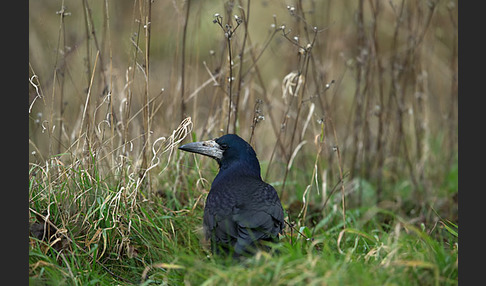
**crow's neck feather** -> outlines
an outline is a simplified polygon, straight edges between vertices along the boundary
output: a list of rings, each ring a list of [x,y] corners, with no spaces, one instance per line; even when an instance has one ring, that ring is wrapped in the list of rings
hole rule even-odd
[[[221,181],[227,180],[228,175],[233,179],[239,177],[254,177],[261,180],[260,167],[258,160],[255,158],[247,158],[247,160],[239,160],[235,162],[229,162],[231,163],[226,165],[224,161],[220,166],[219,172],[213,181],[213,185]]]

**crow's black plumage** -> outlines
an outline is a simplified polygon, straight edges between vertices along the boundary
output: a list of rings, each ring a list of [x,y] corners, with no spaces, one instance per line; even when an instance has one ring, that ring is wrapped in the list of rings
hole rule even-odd
[[[262,180],[260,173],[260,166],[254,150],[248,143],[238,136],[233,134],[228,134],[214,140],[189,143],[179,147],[179,149],[212,157],[218,162],[220,169],[213,182],[205,204],[203,224],[206,239],[210,239],[212,253],[227,255],[232,253],[234,257],[251,254],[258,248],[266,248],[264,241],[276,242],[284,227],[284,218],[283,209],[279,198],[274,188]]]

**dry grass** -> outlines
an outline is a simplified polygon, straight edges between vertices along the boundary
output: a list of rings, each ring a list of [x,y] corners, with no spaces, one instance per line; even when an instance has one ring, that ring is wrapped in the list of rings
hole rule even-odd
[[[453,234],[457,216],[457,1],[296,1],[287,5],[280,1],[146,1],[120,2],[83,0],[75,3],[29,3],[29,144],[30,180],[29,197],[31,223],[50,225],[57,233],[47,241],[37,240],[31,256],[31,275],[41,277],[42,262],[61,270],[60,280],[83,281],[70,269],[80,262],[69,262],[68,253],[76,253],[124,274],[123,267],[133,267],[145,273],[160,268],[178,272],[177,251],[205,256],[198,240],[196,226],[200,225],[200,211],[216,168],[213,161],[180,155],[175,149],[182,141],[202,140],[234,131],[252,143],[261,161],[264,178],[276,187],[292,223],[307,236],[317,233],[337,242],[333,250],[339,250],[356,237],[372,236],[373,229],[384,226],[410,229],[424,225],[427,235],[435,236],[438,224]],[[436,283],[445,272],[429,259],[390,259],[393,249],[380,260],[387,267],[414,267],[430,269]],[[377,206],[387,211],[378,214],[372,228],[358,230],[356,223],[365,220],[357,214]],[[385,229],[382,234],[389,247],[403,242]],[[381,237],[360,257],[367,261],[377,250]],[[117,263],[127,257],[136,261],[132,266]],[[312,261],[317,257],[294,255],[288,257]],[[158,261],[163,254],[177,262]],[[59,252],[53,260],[47,255],[54,249]],[[288,281],[300,280],[292,272]],[[337,266],[349,260],[336,258]],[[441,247],[422,237],[426,244]]]

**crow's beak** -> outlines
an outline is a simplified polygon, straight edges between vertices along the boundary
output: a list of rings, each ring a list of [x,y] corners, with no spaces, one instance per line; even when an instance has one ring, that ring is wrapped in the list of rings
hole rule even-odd
[[[185,151],[199,154],[211,157],[211,158],[215,159],[219,162],[222,160],[224,151],[222,147],[217,143],[213,140],[207,140],[209,141],[194,142],[183,145],[178,148],[179,149]]]

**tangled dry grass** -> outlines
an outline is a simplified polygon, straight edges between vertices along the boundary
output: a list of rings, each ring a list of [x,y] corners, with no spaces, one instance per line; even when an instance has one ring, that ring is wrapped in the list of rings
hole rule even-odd
[[[216,167],[208,160],[182,156],[174,149],[183,141],[202,140],[234,131],[252,143],[262,163],[263,176],[277,188],[293,229],[285,239],[288,256],[273,260],[264,254],[255,260],[255,273],[241,277],[262,282],[297,283],[313,278],[325,284],[343,280],[344,266],[353,269],[349,282],[371,269],[390,270],[390,275],[364,275],[370,282],[401,281],[411,277],[437,283],[453,284],[457,277],[457,1],[296,1],[284,4],[279,1],[230,1],[220,2],[170,1],[146,1],[120,2],[83,0],[75,3],[29,3],[29,56],[29,209],[31,228],[30,276],[34,279],[82,284],[98,279],[128,283],[140,278],[191,283],[230,283],[246,270],[201,263],[208,253],[199,240],[200,213]],[[295,264],[310,269],[299,274],[286,266]],[[323,253],[330,257],[329,262],[317,262]],[[271,267],[275,276],[263,274]],[[361,263],[348,266],[353,259]],[[403,275],[394,272],[406,268]],[[412,250],[419,254],[407,256]]]

